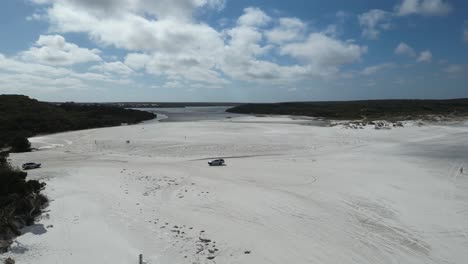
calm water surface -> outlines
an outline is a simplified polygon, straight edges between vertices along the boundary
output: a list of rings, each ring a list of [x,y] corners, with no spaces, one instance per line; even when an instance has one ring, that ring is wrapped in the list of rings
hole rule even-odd
[[[227,106],[217,106],[215,107],[202,107],[168,108],[152,108],[138,109],[141,110],[152,112],[158,115],[157,121],[162,122],[182,122],[193,121],[216,120],[221,120],[234,117],[243,116],[242,114],[226,113],[225,111],[231,107]]]

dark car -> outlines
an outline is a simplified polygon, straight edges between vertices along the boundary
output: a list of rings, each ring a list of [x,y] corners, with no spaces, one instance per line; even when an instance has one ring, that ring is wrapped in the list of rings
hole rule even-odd
[[[22,166],[23,169],[25,170],[36,169],[41,167],[41,163],[30,162],[28,163],[24,163]]]
[[[216,160],[212,160],[208,162],[209,166],[224,166],[225,164],[225,163],[224,159],[214,159]]]

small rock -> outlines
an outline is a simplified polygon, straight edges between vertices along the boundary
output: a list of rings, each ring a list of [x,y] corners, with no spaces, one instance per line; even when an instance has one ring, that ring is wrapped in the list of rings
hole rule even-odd
[[[250,251],[245,251],[244,254],[250,254],[252,252]]]

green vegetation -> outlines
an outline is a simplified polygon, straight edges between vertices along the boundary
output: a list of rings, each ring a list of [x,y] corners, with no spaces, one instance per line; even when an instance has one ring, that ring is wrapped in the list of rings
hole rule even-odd
[[[354,120],[359,119],[374,120],[383,119],[391,121],[402,120],[406,120],[418,118],[426,118],[432,116],[457,117],[464,117],[468,116],[468,99],[453,99],[451,100],[379,100],[357,101],[315,102],[299,102],[283,103],[261,104],[245,104],[228,109],[226,112],[247,114],[293,115],[319,117],[323,118],[339,120]]]
[[[33,224],[35,219],[40,213],[47,203],[47,198],[39,192],[44,188],[45,184],[35,180],[26,180],[27,173],[13,168],[9,165],[6,159],[8,153],[2,152],[0,155],[0,253],[7,251],[12,239],[21,234],[20,230],[25,226]]]
[[[29,152],[31,149],[31,145],[27,138],[19,136],[16,136],[11,142],[11,151],[16,153],[25,152]]]
[[[78,104],[72,103],[54,104],[41,102],[21,95],[0,95],[0,253],[5,252],[14,238],[21,234],[20,230],[24,227],[33,224],[35,219],[47,203],[47,198],[40,193],[45,184],[35,180],[26,180],[27,173],[11,167],[6,158],[8,154],[6,150],[14,152],[25,152],[30,150],[30,144],[27,138],[42,133],[51,133],[67,131],[120,125],[123,123],[132,124],[155,118],[155,114],[147,112],[106,105],[94,104]]]
[[[54,104],[42,102],[20,95],[0,95],[0,147],[10,146],[17,147],[14,151],[24,152],[27,148],[24,140],[21,139],[44,133],[52,133],[84,129],[114,126],[122,125],[122,123],[133,124],[155,118],[155,114],[143,111],[134,110],[118,107],[99,104],[86,104],[70,103]]]

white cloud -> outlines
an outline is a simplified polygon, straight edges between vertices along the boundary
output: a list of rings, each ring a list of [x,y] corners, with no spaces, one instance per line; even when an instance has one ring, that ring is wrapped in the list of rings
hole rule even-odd
[[[132,69],[137,70],[144,68],[145,68],[146,64],[150,61],[151,57],[150,55],[146,54],[134,53],[130,53],[129,55],[128,53],[125,59],[125,64],[132,68]]]
[[[371,39],[378,39],[379,35],[382,30],[388,30],[391,26],[391,22],[390,24],[392,14],[386,11],[378,9],[374,9],[369,11],[358,16],[359,23],[363,29],[362,34],[365,37]]]
[[[264,26],[268,24],[271,20],[271,17],[270,17],[264,13],[261,9],[252,7],[249,7],[244,9],[244,15],[240,16],[237,22],[239,26],[249,27],[256,26],[254,27],[260,26]]]
[[[418,54],[420,55],[417,55],[417,52],[410,46],[403,42],[401,42],[395,49],[395,51],[394,51],[396,55],[402,55],[410,57],[416,57],[417,62],[431,63],[432,59],[432,53],[428,50],[423,51]]]
[[[0,54],[0,70],[5,72],[16,73],[35,74],[41,76],[48,76],[56,78],[61,76],[68,75],[72,72],[67,69],[43,65],[35,63],[25,62],[20,61],[10,58],[5,57],[4,55]]]
[[[403,55],[411,57],[415,57],[416,55],[416,53],[414,49],[410,46],[403,42],[401,42],[395,49],[394,53],[398,55]]]
[[[279,25],[270,30],[266,32],[266,36],[270,43],[281,44],[287,42],[289,42],[301,39],[306,29],[306,24],[299,19],[295,18],[280,18]]]
[[[196,10],[202,8],[207,8],[216,10],[220,10],[224,8],[225,4],[225,0],[30,0],[37,4],[52,4],[53,7],[60,6],[68,6],[73,8],[71,9],[83,10],[94,16],[107,16],[107,17],[129,13],[133,13],[142,15],[146,14],[154,16],[158,19],[162,19],[173,18],[181,20],[190,20]]]
[[[80,32],[87,33],[94,40],[100,44],[135,51],[148,51],[159,50],[166,53],[195,52],[199,53],[218,49],[222,48],[222,39],[220,34],[208,25],[200,23],[188,23],[175,19],[153,20],[131,13],[124,14],[120,17],[93,16],[89,13],[83,10],[75,10],[68,6],[55,5],[49,11],[49,15],[52,25],[52,30],[65,33],[72,32]]]
[[[105,73],[122,75],[124,76],[132,74],[134,72],[130,67],[119,61],[114,62],[104,63],[98,65],[93,66],[89,69],[91,70]]]
[[[382,31],[389,30],[392,26],[392,19],[396,16],[416,15],[435,16],[441,16],[446,15],[452,11],[452,6],[445,0],[402,0],[402,2],[394,7],[394,12],[390,12],[378,9],[373,9],[358,16],[358,20],[361,27],[363,36],[369,39],[377,39]]]
[[[34,47],[32,47],[28,50],[21,53],[20,54],[21,59],[25,61],[33,61],[41,64],[62,66],[97,61],[101,61],[100,51],[96,49],[91,49],[81,48],[72,43],[66,42],[65,38],[59,35],[41,35],[36,42]]]
[[[53,0],[32,0],[30,1],[36,4],[49,4],[53,2]]]
[[[288,44],[282,47],[280,51],[282,55],[289,55],[293,57],[319,67],[338,67],[345,64],[351,63],[360,59],[363,54],[367,52],[367,47],[344,42],[325,35],[322,33],[313,33],[309,35],[308,39],[303,42]]]
[[[430,63],[432,60],[432,53],[428,50],[424,51],[422,51],[419,56],[417,60],[419,62]]]
[[[49,91],[53,91],[75,89],[86,89],[97,88],[98,83],[125,84],[131,82],[125,78],[121,78],[113,76],[87,72],[81,73],[65,68],[39,64],[35,62],[27,62],[14,58],[9,58],[0,53],[0,90],[4,91],[13,87],[18,91],[23,90],[34,91],[32,90]]]
[[[70,77],[66,77],[52,78],[28,74],[24,73],[14,74],[7,74],[0,72],[0,91],[5,92],[12,92],[16,93],[21,92],[29,92],[37,90],[44,92],[56,92],[62,90],[81,90],[86,88],[85,83],[81,80],[76,78]]]
[[[396,7],[396,13],[401,16],[416,14],[430,16],[441,16],[446,15],[452,11],[452,7],[447,1],[443,0],[404,0],[401,4]]]
[[[385,63],[383,64],[382,64],[371,66],[364,68],[361,72],[362,75],[367,75],[365,76],[371,75],[384,70],[389,69],[395,66],[393,63]]]
[[[341,70],[343,65],[359,61],[368,48],[354,43],[340,40],[332,26],[326,31],[312,33],[307,24],[297,18],[273,18],[260,9],[253,7],[246,8],[233,27],[218,30],[194,17],[194,13],[201,10],[223,8],[225,0],[107,0],[95,1],[87,0],[50,0],[45,13],[51,32],[65,33],[83,33],[88,35],[91,40],[102,46],[109,46],[124,50],[128,53],[123,62],[103,62],[90,68],[97,76],[87,73],[87,78],[117,78],[117,76],[127,76],[135,72],[153,75],[162,80],[169,80],[165,87],[180,85],[198,87],[222,87],[234,80],[275,83],[291,83],[323,77],[330,78],[341,75]],[[279,55],[289,58],[284,61]]]

